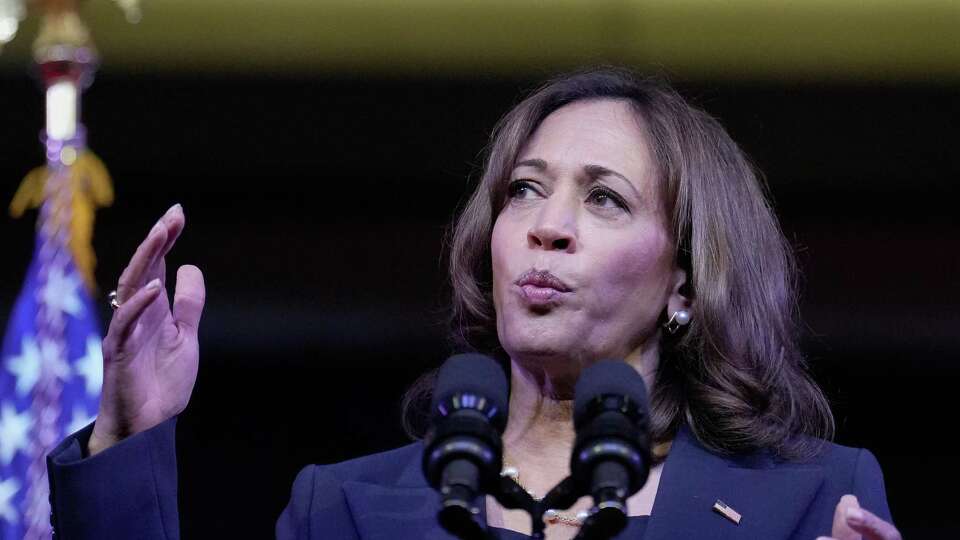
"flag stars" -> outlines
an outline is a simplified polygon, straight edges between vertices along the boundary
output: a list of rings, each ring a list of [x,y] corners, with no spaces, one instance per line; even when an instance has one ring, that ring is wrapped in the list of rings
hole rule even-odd
[[[15,406],[9,402],[5,402],[0,407],[0,463],[6,467],[11,463],[17,451],[27,451],[29,446],[29,434],[31,423],[29,409],[21,413],[17,413]]]
[[[75,373],[83,377],[85,381],[86,391],[89,396],[96,397],[99,395],[101,389],[103,377],[103,362],[101,344],[101,339],[95,335],[90,335],[86,341],[86,351],[84,356],[78,359],[74,365],[74,369]]]
[[[16,379],[16,393],[20,396],[25,396],[32,391],[39,378],[41,364],[40,351],[34,339],[29,335],[23,335],[21,342],[21,350],[20,355],[10,358],[7,364],[7,369]]]
[[[55,267],[50,270],[46,282],[38,292],[39,299],[47,308],[51,312],[65,313],[75,317],[79,316],[83,311],[83,305],[78,293],[80,282],[76,274],[65,274],[62,268]]]
[[[66,380],[70,375],[70,368],[67,363],[65,357],[65,352],[63,344],[59,342],[51,340],[44,340],[40,343],[41,371],[41,376],[48,379],[57,378],[55,379]]]
[[[18,523],[18,514],[12,504],[13,498],[20,489],[20,485],[16,478],[10,478],[0,482],[0,518],[10,524],[14,524]]]

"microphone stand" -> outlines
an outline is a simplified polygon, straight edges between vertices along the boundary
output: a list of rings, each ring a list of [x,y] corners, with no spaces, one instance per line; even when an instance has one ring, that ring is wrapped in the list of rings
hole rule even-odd
[[[619,533],[625,528],[627,520],[625,501],[621,500],[608,501],[592,508],[573,540],[607,540]],[[579,489],[572,476],[568,476],[558,484],[539,502],[536,517],[533,517],[534,531],[537,531],[537,523],[539,523],[540,536],[532,537],[542,540],[545,526],[542,517],[544,512],[549,509],[565,510],[571,507],[584,493]]]
[[[539,503],[520,486],[516,481],[508,477],[499,477],[499,481],[495,483],[490,494],[505,508],[523,510],[531,516],[534,533],[533,538],[542,540],[544,526],[542,518],[544,509],[539,509]],[[475,508],[468,509],[460,505],[450,505],[442,508],[438,515],[438,521],[445,530],[462,540],[496,540],[500,537],[492,531],[483,527],[472,518],[479,510]]]
[[[531,538],[535,540],[543,540],[545,524],[542,519],[544,509],[540,509],[541,503],[536,500],[512,478],[505,476],[501,476],[495,492],[490,494],[506,509],[523,509],[531,517],[532,533]]]
[[[570,475],[558,484],[541,500],[536,500],[511,477],[501,477],[491,494],[504,508],[522,510],[528,513],[531,519],[531,540],[544,540],[546,524],[542,517],[548,509],[567,510],[583,495]],[[603,508],[593,507],[574,540],[608,540],[623,530],[626,524],[626,515],[622,506],[614,504]],[[495,540],[499,537],[494,532],[484,528],[472,518],[473,513],[462,511],[462,507],[446,507],[439,516],[442,527],[461,540]]]

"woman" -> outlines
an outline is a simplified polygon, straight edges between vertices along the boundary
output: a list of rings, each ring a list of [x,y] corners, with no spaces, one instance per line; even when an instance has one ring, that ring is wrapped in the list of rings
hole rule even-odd
[[[580,370],[600,358],[622,358],[636,369],[651,389],[651,425],[657,461],[645,486],[627,502],[632,520],[623,538],[812,538],[829,534],[837,538],[899,539],[890,519],[879,467],[870,452],[827,444],[834,424],[825,398],[807,374],[797,346],[793,260],[758,181],[742,153],[713,118],[691,107],[668,86],[613,69],[564,76],[546,85],[510,111],[495,130],[482,180],[455,227],[450,260],[455,329],[461,345],[499,357],[511,375],[510,414],[504,438],[504,457],[512,475],[531,492],[543,494],[566,475],[573,438],[570,398]],[[104,342],[104,387],[96,424],[64,442],[50,457],[55,528],[77,534],[94,513],[104,524],[90,536],[116,534],[163,538],[177,535],[172,419],[187,405],[197,372],[197,330],[204,299],[203,275],[192,265],[179,268],[172,310],[164,292],[164,258],[184,226],[183,210],[175,205],[151,231],[118,281],[118,307]],[[328,467],[307,466],[296,479],[290,504],[277,523],[278,538],[440,537],[434,517],[438,501],[419,473],[420,444]],[[490,497],[480,518],[506,536],[529,532],[528,517],[502,508]],[[552,519],[547,538],[571,538],[577,533],[577,513],[590,507],[589,499]],[[414,416],[428,379],[410,392],[408,410]],[[117,485],[129,496],[116,497]]]

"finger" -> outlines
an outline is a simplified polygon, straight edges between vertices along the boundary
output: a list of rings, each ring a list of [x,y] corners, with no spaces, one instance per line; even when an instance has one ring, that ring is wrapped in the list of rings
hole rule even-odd
[[[173,316],[179,327],[193,332],[197,330],[205,301],[205,287],[202,273],[196,266],[185,265],[178,268],[176,286],[173,305]]]
[[[859,503],[855,496],[849,494],[841,497],[835,511],[831,535],[834,538],[838,540],[861,540],[861,534],[850,527],[847,522],[847,512],[851,509],[859,508]]]
[[[164,257],[170,251],[180,235],[185,225],[185,215],[181,204],[177,203],[171,207],[161,219],[167,228],[167,240],[160,253],[160,257]]]
[[[836,539],[831,537],[827,537],[821,536],[822,537],[817,537],[817,539],[815,540],[838,540]]]
[[[161,280],[161,284],[165,285],[166,281],[166,268],[165,257],[171,250],[180,236],[185,225],[185,216],[181,205],[177,203],[167,210],[157,223],[166,230],[166,240],[152,260],[143,280],[158,278]]]
[[[104,340],[105,344],[104,349],[106,353],[108,349],[112,350],[122,347],[134,329],[138,320],[146,309],[157,297],[161,290],[161,285],[158,279],[155,279],[139,290],[131,297],[122,303],[115,312],[110,324],[107,336]]]
[[[148,279],[160,277],[163,284],[163,269],[158,269],[156,263],[172,245],[176,238],[171,239],[171,232],[174,237],[178,237],[183,226],[184,221],[182,208],[179,204],[175,204],[161,217],[149,232],[146,239],[139,245],[130,262],[122,273],[118,281],[117,294],[121,302],[132,296],[141,285]]]
[[[895,526],[872,513],[862,508],[852,508],[847,510],[846,521],[852,529],[862,534],[866,540],[901,540],[901,535]]]
[[[118,281],[117,294],[119,301],[124,302],[131,297],[143,285],[146,272],[158,252],[166,241],[166,230],[159,221],[150,231],[147,236],[138,247],[127,266],[122,273]]]

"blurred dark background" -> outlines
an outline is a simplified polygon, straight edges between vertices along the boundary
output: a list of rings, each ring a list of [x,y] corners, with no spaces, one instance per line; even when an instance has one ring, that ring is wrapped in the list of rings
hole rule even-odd
[[[482,151],[495,120],[546,77],[567,68],[611,61],[670,76],[684,95],[719,118],[767,176],[781,222],[801,261],[805,345],[816,375],[834,403],[840,444],[869,447],[883,465],[893,516],[906,538],[956,538],[960,525],[952,503],[960,478],[952,435],[960,370],[957,198],[960,194],[956,127],[960,121],[960,75],[925,76],[923,69],[849,75],[806,73],[793,77],[746,69],[735,77],[652,62],[625,62],[622,55],[600,52],[590,56],[505,69],[207,69],[190,65],[179,70],[106,59],[83,104],[90,145],[115,177],[116,204],[98,213],[95,239],[98,284],[108,291],[143,235],[171,203],[183,203],[189,225],[168,262],[200,265],[206,275],[208,302],[201,330],[202,364],[192,403],[178,423],[182,537],[270,537],[297,470],[308,463],[336,461],[405,444],[398,403],[406,386],[446,357],[444,231],[478,177]],[[44,116],[40,87],[24,63],[0,65],[0,197],[9,202],[22,176],[44,158],[37,136]],[[33,247],[33,214],[30,219],[0,218],[4,260],[0,268],[0,320],[5,320],[19,288]]]

